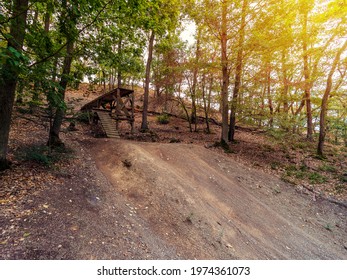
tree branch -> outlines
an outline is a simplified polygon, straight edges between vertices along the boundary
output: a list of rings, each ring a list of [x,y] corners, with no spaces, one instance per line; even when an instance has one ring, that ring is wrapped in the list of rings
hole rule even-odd
[[[55,52],[40,60],[28,66],[28,68],[30,68],[38,64],[40,64],[46,61],[60,53],[66,46],[68,44],[69,40],[67,40],[64,44],[59,47]],[[111,1],[106,2],[104,6],[101,8],[92,21],[83,27],[78,33],[79,36],[82,32],[83,32],[89,27],[94,24],[99,17],[100,15],[111,2],[113,2],[113,0],[109,0]]]

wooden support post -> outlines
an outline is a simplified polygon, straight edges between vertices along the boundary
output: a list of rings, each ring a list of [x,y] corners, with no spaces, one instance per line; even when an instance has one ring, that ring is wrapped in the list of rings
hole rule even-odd
[[[134,132],[134,108],[135,104],[134,103],[135,99],[134,97],[135,93],[134,91],[131,95],[131,122],[130,120],[131,128],[131,134],[134,134],[135,130]]]

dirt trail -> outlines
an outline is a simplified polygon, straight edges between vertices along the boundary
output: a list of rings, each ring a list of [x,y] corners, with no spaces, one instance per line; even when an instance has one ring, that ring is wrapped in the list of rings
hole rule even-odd
[[[125,204],[125,217],[132,220],[133,224],[130,231],[138,234],[148,250],[150,258],[229,259],[347,259],[347,212],[345,208],[300,193],[293,187],[272,176],[242,165],[225,156],[200,146],[183,144],[141,143],[121,140],[100,139],[80,144],[88,148],[99,169],[107,178],[114,189],[104,195],[109,199],[113,196],[118,197],[119,207]]]
[[[99,139],[77,136],[69,141],[74,152],[73,159],[66,161],[43,186],[13,201],[12,206],[0,205],[0,259],[347,259],[347,209],[311,195],[303,194],[292,185],[288,185],[275,177],[236,162],[224,154],[198,145],[174,143],[170,144],[137,142],[122,140]]]

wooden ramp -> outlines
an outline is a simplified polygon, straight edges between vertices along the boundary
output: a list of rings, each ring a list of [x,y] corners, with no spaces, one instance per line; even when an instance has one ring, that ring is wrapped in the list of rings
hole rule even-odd
[[[97,114],[99,118],[104,131],[105,132],[107,137],[112,138],[120,138],[120,136],[118,131],[116,128],[114,120],[111,117],[109,113],[110,112],[105,111],[93,110]]]

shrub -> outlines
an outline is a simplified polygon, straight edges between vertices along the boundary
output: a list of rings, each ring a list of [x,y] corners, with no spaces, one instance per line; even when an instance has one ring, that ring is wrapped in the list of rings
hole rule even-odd
[[[51,150],[48,146],[44,145],[32,145],[34,146],[29,146],[24,148],[19,151],[18,150],[17,156],[18,158],[24,161],[28,161],[35,162],[41,165],[49,167],[53,165],[59,161],[62,160],[70,158],[73,156],[73,150],[65,147],[61,147]]]
[[[90,118],[91,120],[90,112],[79,112],[75,115],[75,119],[79,122],[89,124]]]
[[[165,114],[162,114],[158,116],[157,117],[157,121],[161,124],[168,124],[170,120],[170,119],[169,115],[164,113]]]

